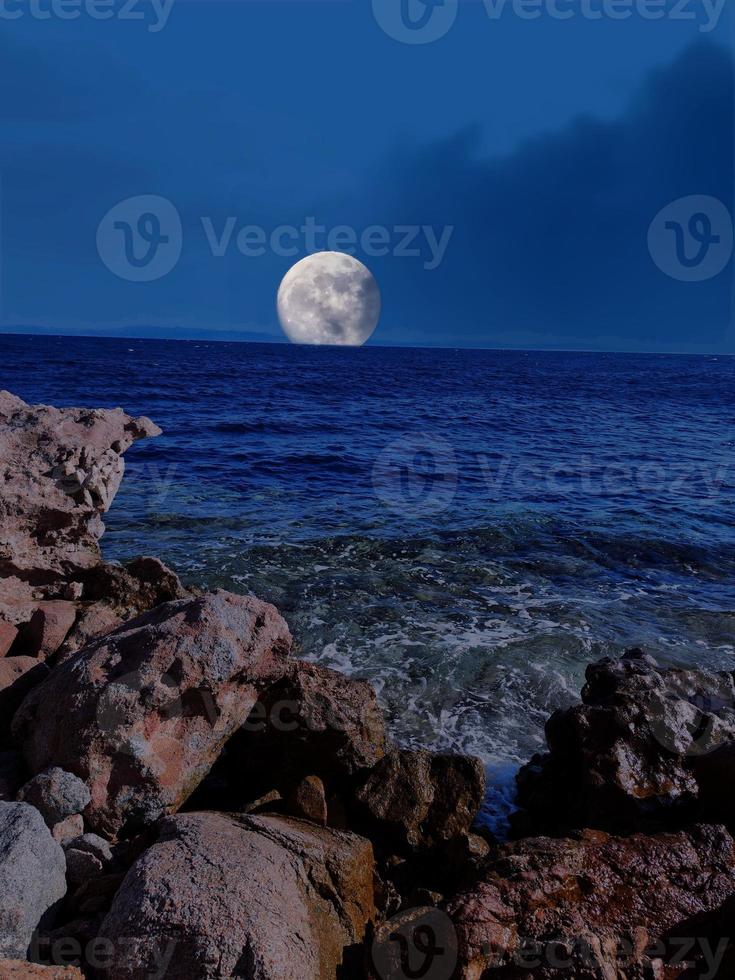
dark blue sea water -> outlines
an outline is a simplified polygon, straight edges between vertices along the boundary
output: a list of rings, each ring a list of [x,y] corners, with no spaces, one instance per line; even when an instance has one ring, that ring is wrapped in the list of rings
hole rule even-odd
[[[528,757],[542,742],[543,723],[551,710],[576,699],[586,662],[638,643],[664,660],[735,667],[735,358],[437,350],[299,348],[290,346],[0,336],[0,384],[31,402],[115,406],[154,418],[165,434],[130,450],[126,480],[108,517],[103,550],[113,560],[148,552],[162,556],[189,582],[247,590],[278,604],[291,625],[301,655],[373,680],[397,737],[400,742],[476,752],[501,775]]]

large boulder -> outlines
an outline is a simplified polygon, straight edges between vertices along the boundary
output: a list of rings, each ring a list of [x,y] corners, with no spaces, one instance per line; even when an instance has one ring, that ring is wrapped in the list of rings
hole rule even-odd
[[[675,977],[677,972],[664,973],[682,948],[666,944],[689,938],[707,937],[723,903],[735,894],[735,844],[723,826],[696,825],[687,832],[612,837],[601,831],[586,831],[572,838],[533,838],[504,846],[477,885],[448,904],[448,911],[457,929],[461,980],[478,980],[484,976],[507,980],[530,976],[542,980],[574,976],[612,980]],[[720,943],[716,935],[711,950]]]
[[[450,841],[466,833],[477,815],[485,793],[485,770],[480,759],[469,756],[434,753],[424,750],[393,750],[378,762],[356,794],[356,814],[360,827],[387,846],[402,850],[425,850]]]
[[[160,430],[147,418],[132,418],[121,410],[59,409],[47,406],[31,406],[4,390],[0,398],[0,576],[12,576],[32,585],[50,584],[98,564],[100,557],[98,541],[104,529],[100,515],[107,511],[119,487],[124,471],[123,453],[137,440],[160,434]]]
[[[619,660],[606,659],[588,667],[580,705],[554,713],[545,726],[549,752],[535,757],[518,775],[518,803],[522,809],[514,821],[518,833],[561,832],[570,828],[593,827],[611,830],[639,829],[644,823],[680,825],[697,818],[730,822],[735,812],[730,786],[735,770],[735,688],[732,673],[675,668],[660,670],[654,659],[634,649]]]
[[[155,968],[160,978],[242,978],[246,980],[333,980],[341,964],[349,959],[349,948],[361,942],[373,914],[373,857],[370,843],[354,834],[325,829],[296,820],[279,817],[238,817],[211,812],[182,814],[165,820],[159,841],[146,851],[129,871],[99,932],[125,955],[102,975],[110,980],[142,980],[151,976]]]
[[[177,810],[210,769],[225,742],[245,721],[261,691],[277,681],[285,670],[291,639],[288,628],[274,607],[257,600],[220,591],[199,597],[166,603],[88,645],[52,671],[48,679],[31,693],[15,716],[12,730],[33,773],[55,765],[74,773],[87,783],[92,797],[84,816],[92,829],[108,837],[143,826]]]
[[[0,959],[24,958],[29,948],[34,931],[66,893],[65,871],[66,865],[63,850],[54,840],[41,815],[35,808],[24,803],[0,802]]]
[[[281,679],[264,692],[244,725],[228,745],[222,758],[192,805],[199,808],[238,809],[273,790],[287,798],[293,796],[304,779],[316,776],[323,782],[328,800],[332,801],[330,824],[343,824],[336,811],[345,809],[342,801],[350,796],[358,778],[371,769],[385,754],[387,742],[383,717],[373,688],[368,682],[349,678],[333,670],[306,662],[291,661]]]

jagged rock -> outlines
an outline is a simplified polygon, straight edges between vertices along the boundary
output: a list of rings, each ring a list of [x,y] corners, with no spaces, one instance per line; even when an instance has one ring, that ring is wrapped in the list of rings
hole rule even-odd
[[[351,679],[333,670],[297,660],[290,664],[285,676],[265,694],[230,749],[233,771],[243,772],[256,779],[261,776],[267,781],[277,777],[277,789],[289,793],[304,776],[317,775],[327,783],[339,782],[375,765],[386,752],[386,737],[384,723],[374,690],[368,682]]]
[[[107,634],[125,622],[166,602],[187,597],[187,593],[176,574],[165,566],[160,560],[150,557],[140,557],[123,565],[102,562],[84,574],[83,591],[84,601],[77,604],[78,613],[76,622],[67,637],[59,653],[60,663],[94,639]]]
[[[503,846],[476,887],[452,900],[447,909],[455,924],[459,939],[460,978],[474,980],[487,975],[502,980],[528,975],[543,980],[573,976],[606,978],[639,977],[663,977],[663,953],[652,952],[669,937],[705,936],[708,920],[735,891],[735,844],[722,826],[696,825],[687,832],[613,837],[601,831],[586,831],[572,838],[534,838]]]
[[[191,809],[243,810],[254,800],[276,790],[285,799],[291,797],[299,783],[307,776],[318,776],[324,784],[329,805],[330,826],[343,826],[338,813],[354,789],[355,780],[384,755],[386,744],[385,728],[374,690],[367,682],[348,678],[332,670],[304,662],[290,661],[282,679],[264,691],[244,725],[228,744],[212,774],[191,802]]]
[[[427,849],[468,832],[484,798],[485,774],[481,761],[475,757],[433,753],[423,750],[394,750],[384,757],[372,770],[364,783],[355,794],[360,825],[369,833],[400,849]]]
[[[46,966],[27,962],[23,960],[0,960],[0,976],[5,980],[84,980],[83,974],[76,967],[54,966]]]
[[[166,603],[90,644],[54,670],[46,681],[28,697],[14,718],[13,731],[33,772],[55,764],[72,771],[88,784],[92,799],[84,813],[88,825],[108,838],[154,821],[166,813],[175,812],[210,769],[226,740],[246,719],[261,690],[276,682],[283,675],[291,639],[287,626],[274,607],[254,599],[219,591],[205,596]]]
[[[108,509],[118,489],[124,470],[122,455],[136,440],[160,434],[160,430],[147,418],[133,419],[121,410],[58,409],[46,406],[31,406],[6,391],[0,392],[0,563],[0,575],[13,576],[33,585],[42,585],[70,577],[75,571],[89,568],[100,561],[98,541],[104,529],[100,515]]]
[[[323,782],[316,776],[306,776],[297,786],[288,801],[288,812],[296,817],[300,817],[323,826],[327,825],[327,804]]]
[[[11,723],[16,711],[26,696],[36,685],[41,683],[50,674],[47,666],[35,658],[19,656],[0,658],[0,740],[9,737]]]
[[[73,814],[53,825],[51,828],[52,835],[55,840],[63,846],[70,841],[83,835],[84,829],[83,817],[79,814]]]
[[[102,974],[109,980],[141,980],[153,971],[153,956],[163,954],[162,943],[171,947],[167,966],[158,977],[253,978],[260,980],[333,980],[350,947],[360,942],[374,914],[372,845],[358,836],[282,817],[237,817],[210,812],[183,814],[165,820],[159,842],[148,849],[127,874],[99,933],[116,944],[125,937],[126,959]]]
[[[10,623],[0,619],[0,657],[5,657],[12,647],[18,635],[18,631],[16,627]]]
[[[12,959],[24,957],[28,951],[34,930],[66,892],[64,852],[53,839],[40,814],[35,808],[24,803],[4,803],[0,804],[0,957]]]
[[[85,782],[72,773],[57,767],[50,767],[34,777],[22,787],[17,799],[36,807],[50,828],[71,815],[81,814],[90,801],[90,792]]]
[[[711,805],[706,813],[701,810],[699,771],[710,767],[709,757],[735,747],[735,688],[731,673],[676,669],[660,670],[653,659],[634,649],[619,660],[606,659],[587,668],[582,704],[554,713],[546,725],[549,754],[535,757],[518,775],[518,804],[524,809],[514,820],[518,833],[549,832],[571,828],[636,829],[646,819],[681,824],[700,815],[716,821],[731,817],[734,808],[728,791],[722,806]],[[728,765],[731,780],[735,769]]]
[[[50,600],[40,602],[27,625],[20,632],[17,651],[23,655],[45,659],[49,658],[60,648],[74,624],[77,616],[77,607],[75,603],[62,600]]]

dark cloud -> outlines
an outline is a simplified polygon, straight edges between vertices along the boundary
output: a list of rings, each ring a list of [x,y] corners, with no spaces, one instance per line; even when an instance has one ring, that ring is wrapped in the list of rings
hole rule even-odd
[[[697,42],[667,68],[647,80],[625,116],[611,123],[582,118],[561,132],[543,135],[502,159],[483,159],[479,153],[480,132],[470,130],[415,154],[395,157],[380,175],[363,220],[456,226],[446,257],[438,270],[427,273],[419,262],[373,259],[370,263],[381,283],[387,313],[382,335],[460,343],[670,349],[733,349],[727,333],[731,317],[732,263],[716,279],[696,284],[679,282],[664,275],[653,263],[647,249],[647,230],[652,219],[670,200],[697,193],[717,197],[733,210],[733,65],[728,51],[710,42]]]

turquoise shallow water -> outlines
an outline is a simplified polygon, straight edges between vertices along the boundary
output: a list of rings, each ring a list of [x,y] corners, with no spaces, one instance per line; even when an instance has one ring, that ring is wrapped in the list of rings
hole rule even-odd
[[[122,407],[158,421],[165,434],[130,451],[125,482],[106,521],[105,555],[116,560],[148,552],[165,558],[187,581],[251,591],[278,604],[292,627],[301,655],[373,680],[399,742],[477,752],[503,780],[542,743],[544,721],[551,710],[575,700],[587,662],[637,643],[666,661],[735,667],[735,358],[375,349],[347,350],[260,345],[0,336],[0,385],[30,401]]]

